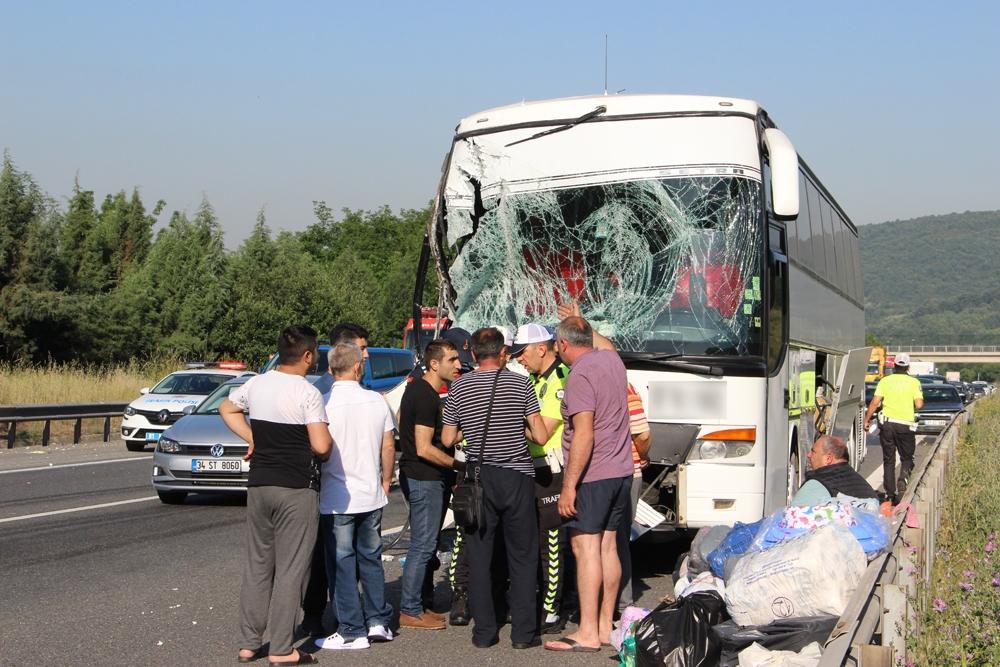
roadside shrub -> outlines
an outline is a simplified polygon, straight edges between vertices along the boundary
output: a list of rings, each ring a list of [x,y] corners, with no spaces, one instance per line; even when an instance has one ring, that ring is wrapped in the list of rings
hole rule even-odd
[[[995,476],[1000,469],[1000,398],[992,397],[976,403],[974,422],[965,428],[957,446],[955,464],[950,468],[945,493],[945,509],[937,541],[937,555],[929,584],[926,607],[917,610],[919,631],[907,638],[911,659],[906,665],[929,667],[945,665],[992,666],[1000,665],[1000,555],[998,548],[1000,533],[1000,491]]]

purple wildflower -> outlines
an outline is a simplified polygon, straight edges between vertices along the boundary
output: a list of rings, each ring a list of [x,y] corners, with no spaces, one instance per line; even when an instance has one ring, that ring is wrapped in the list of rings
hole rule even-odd
[[[939,598],[934,598],[933,603],[933,607],[935,611],[939,612],[943,612],[947,609],[947,605],[943,599]]]
[[[968,582],[963,581],[959,583],[959,587],[963,590],[965,591],[969,591],[973,590],[973,584]]]
[[[974,572],[970,570],[965,570],[967,571],[964,571],[962,576],[966,578],[974,578],[975,574]]]
[[[996,550],[996,546],[994,541],[990,540],[985,546],[985,552],[990,553]]]
[[[991,582],[993,587],[1000,587],[1000,577],[996,574],[994,574]]]

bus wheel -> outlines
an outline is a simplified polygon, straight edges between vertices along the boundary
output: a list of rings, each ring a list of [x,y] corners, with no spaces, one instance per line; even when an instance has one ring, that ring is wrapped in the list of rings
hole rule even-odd
[[[799,461],[799,455],[797,451],[793,451],[789,460],[787,476],[787,489],[786,506],[792,505],[790,504],[801,483]]]

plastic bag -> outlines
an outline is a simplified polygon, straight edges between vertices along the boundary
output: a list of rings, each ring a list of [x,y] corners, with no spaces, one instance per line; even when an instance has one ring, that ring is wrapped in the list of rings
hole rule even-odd
[[[616,627],[612,632],[610,640],[615,650],[621,652],[622,646],[625,641],[628,637],[634,636],[634,624],[639,621],[650,613],[651,609],[632,606],[628,606],[622,613],[619,621]]]
[[[725,603],[716,592],[694,594],[671,603],[663,603],[635,625],[636,667],[713,667],[717,664],[720,653],[719,643],[711,638],[711,627],[728,619]]]
[[[837,622],[839,617],[829,615],[776,620],[768,625],[741,627],[732,620],[727,621],[712,628],[712,635],[719,643],[721,648],[720,667],[737,667],[739,663],[739,652],[755,643],[771,650],[789,650],[796,651],[813,642],[825,643]]]
[[[712,551],[707,558],[714,576],[725,578],[725,565],[728,558],[735,556],[739,556],[747,552],[764,520],[763,519],[750,524],[744,524],[738,521],[722,541],[718,548]]]
[[[764,625],[779,619],[816,615],[841,615],[867,566],[867,560],[859,543],[846,528],[838,525],[828,525],[798,537],[776,545],[765,551],[748,553],[739,560],[731,576],[726,581],[726,603],[733,620],[740,625]]]
[[[808,645],[798,652],[786,651],[771,651],[755,643],[740,653],[738,667],[815,667],[819,664],[822,654],[819,644],[814,642]]]
[[[623,642],[619,652],[620,660],[619,667],[636,667],[636,649],[635,636],[630,634]]]
[[[725,593],[725,584],[723,580],[714,576],[711,572],[706,571],[693,578],[679,593],[675,590],[676,597],[687,597],[696,593],[703,592],[715,592],[724,597]]]
[[[888,521],[870,508],[869,504],[861,500],[845,498],[813,506],[794,506],[780,509],[765,519],[750,548],[751,551],[762,551],[826,525],[840,525],[848,528],[859,542],[866,554],[873,555],[887,549],[890,539],[891,527]]]
[[[708,555],[719,547],[725,537],[731,529],[724,525],[704,527],[699,530],[692,542],[689,553],[689,569],[694,576],[709,570]]]

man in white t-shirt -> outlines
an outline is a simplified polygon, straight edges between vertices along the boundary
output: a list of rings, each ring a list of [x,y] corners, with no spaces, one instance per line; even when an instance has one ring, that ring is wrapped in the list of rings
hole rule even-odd
[[[379,393],[362,388],[359,383],[363,373],[363,356],[360,347],[354,343],[338,343],[328,353],[330,371],[335,381],[325,399],[329,430],[334,442],[330,457],[323,465],[320,496],[320,530],[323,538],[331,589],[339,623],[338,632],[316,643],[324,649],[367,649],[370,641],[391,641],[393,637],[388,627],[393,611],[386,600],[384,574],[381,559],[381,527],[382,509],[387,503],[394,462],[394,422],[387,403]],[[363,603],[358,591],[359,577],[363,595]]]

